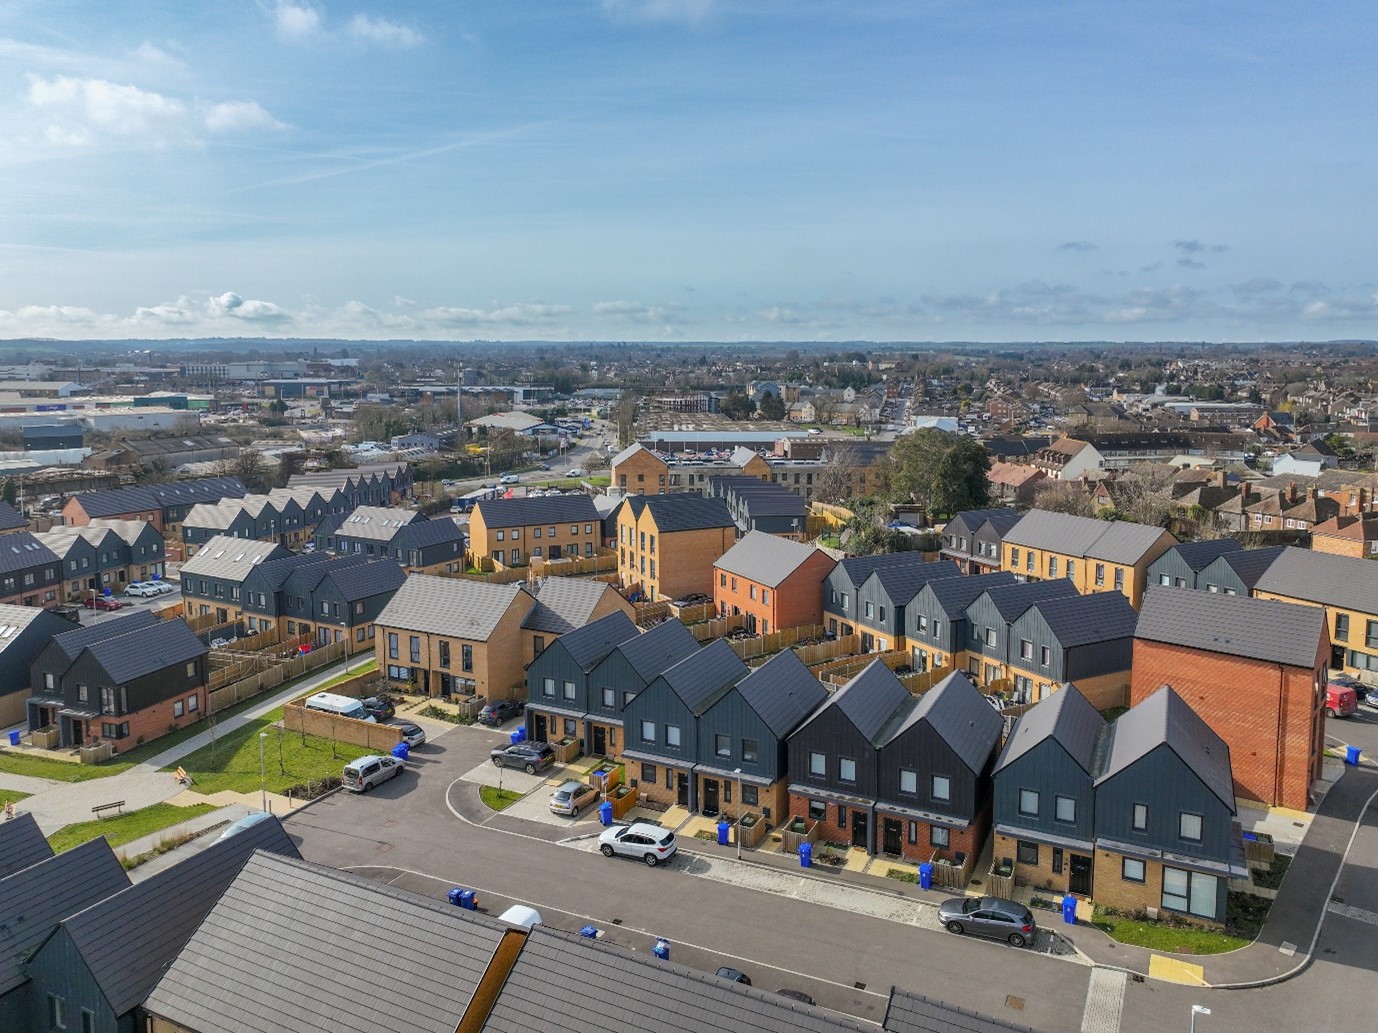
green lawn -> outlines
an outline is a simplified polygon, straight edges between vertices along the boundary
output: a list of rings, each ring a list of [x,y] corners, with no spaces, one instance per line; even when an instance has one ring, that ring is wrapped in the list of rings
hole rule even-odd
[[[130,764],[114,762],[106,765],[81,765],[25,754],[16,750],[0,750],[0,772],[68,782],[78,782],[105,777],[126,769]]]
[[[0,789],[0,807],[12,803],[17,803],[22,800],[27,798],[32,794],[11,790]]]
[[[495,811],[501,811],[522,798],[523,794],[509,789],[500,789],[494,786],[482,785],[480,789],[480,797],[483,803]]]
[[[339,674],[318,686],[314,691],[327,691],[331,688],[346,681],[365,674],[376,672],[377,668],[377,660],[376,655],[370,655],[366,662],[352,664],[348,672]]]
[[[145,808],[106,818],[68,825],[47,838],[55,853],[61,853],[103,835],[114,848],[217,809],[211,804],[200,804],[188,807],[160,803]]]
[[[193,779],[192,790],[209,795],[224,790],[252,793],[260,790],[260,732],[268,731],[264,754],[267,790],[280,793],[309,781],[340,777],[343,768],[349,761],[376,751],[345,743],[333,743],[328,739],[273,728],[281,712],[274,712],[257,719],[219,738],[215,745],[202,747],[166,770],[181,766]]]
[[[1176,927],[1161,922],[1141,921],[1120,917],[1110,917],[1097,907],[1092,923],[1118,941],[1166,953],[1188,953],[1200,955],[1228,952],[1247,945],[1250,941],[1227,933],[1184,927]]]

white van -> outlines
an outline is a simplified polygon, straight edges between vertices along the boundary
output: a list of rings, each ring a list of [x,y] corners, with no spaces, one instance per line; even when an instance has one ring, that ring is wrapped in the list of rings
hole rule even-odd
[[[327,692],[321,692],[308,697],[303,704],[308,709],[362,721],[375,722],[375,718],[366,711],[359,699]]]

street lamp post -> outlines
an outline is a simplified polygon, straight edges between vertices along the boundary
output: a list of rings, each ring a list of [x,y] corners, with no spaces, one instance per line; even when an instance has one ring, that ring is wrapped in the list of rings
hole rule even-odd
[[[737,795],[738,807],[736,839],[737,853],[737,858],[740,862],[742,858],[742,838],[741,831],[742,827],[741,823],[743,799],[742,798],[742,770],[739,766],[734,772],[737,782]]]
[[[266,779],[265,746],[268,735],[267,731],[261,731],[260,736],[261,800],[261,809],[265,812],[267,811],[266,798]]]
[[[1196,1025],[1196,1020],[1198,1015],[1203,1015],[1210,1016],[1211,1010],[1204,1006],[1194,1004],[1192,1007],[1190,1029],[1190,1033],[1195,1033]]]

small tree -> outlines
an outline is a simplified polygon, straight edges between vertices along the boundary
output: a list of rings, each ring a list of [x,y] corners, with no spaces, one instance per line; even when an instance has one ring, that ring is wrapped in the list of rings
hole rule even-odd
[[[0,494],[5,502],[13,507],[17,502],[19,490],[19,484],[16,478],[10,477],[6,477],[3,483],[3,488],[0,488]]]
[[[727,396],[719,405],[719,412],[728,418],[734,420],[743,420],[748,419],[756,412],[756,404],[745,393],[734,391]]]
[[[768,390],[763,394],[758,406],[759,415],[764,419],[776,421],[781,421],[785,419],[787,411],[787,407],[783,399],[773,391]]]

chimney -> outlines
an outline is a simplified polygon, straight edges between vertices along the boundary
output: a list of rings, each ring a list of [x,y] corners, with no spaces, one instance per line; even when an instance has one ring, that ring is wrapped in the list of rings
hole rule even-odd
[[[1215,477],[1215,485],[1219,488],[1223,488],[1227,487],[1228,476],[1226,471],[1222,469],[1216,472]]]
[[[1251,484],[1247,481],[1243,481],[1241,484],[1241,497],[1246,503],[1253,495]]]
[[[1288,486],[1287,493],[1287,498],[1289,502],[1295,503],[1298,499],[1297,490],[1297,486],[1295,482],[1291,482]]]

